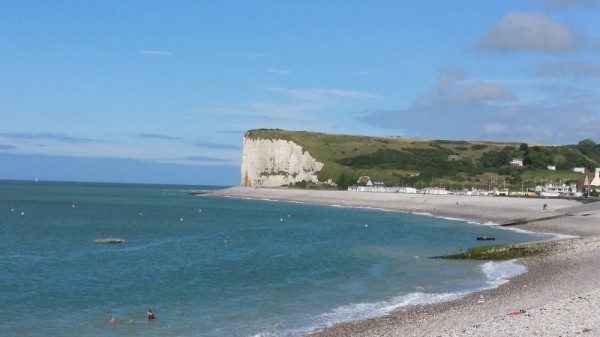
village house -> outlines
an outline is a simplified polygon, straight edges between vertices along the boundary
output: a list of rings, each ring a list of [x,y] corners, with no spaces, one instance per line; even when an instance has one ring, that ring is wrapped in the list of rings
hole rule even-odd
[[[535,192],[539,194],[539,196],[544,197],[550,197],[573,196],[581,196],[581,193],[578,193],[577,185],[574,183],[567,184],[560,182],[549,182],[543,185],[539,185],[535,187]]]
[[[594,186],[597,190],[600,186],[600,168],[596,168],[595,171],[594,176],[589,185],[592,186]]]
[[[509,194],[509,189],[507,188],[497,188],[499,189],[494,189],[493,194],[496,196],[508,196]]]
[[[366,186],[373,187],[381,187],[385,186],[385,184],[383,180],[381,179],[369,179],[366,184]]]
[[[581,191],[587,192],[588,190],[593,191],[600,192],[600,168],[596,168],[594,172],[590,172],[585,175],[585,177],[577,181],[577,188]]]
[[[585,174],[585,168],[583,167],[576,167],[572,169],[572,172]]]
[[[548,165],[547,168],[549,170],[554,171],[556,170],[556,166],[554,165]]]
[[[511,166],[521,166],[522,168],[523,164],[523,159],[521,158],[513,158],[511,162],[510,163]]]

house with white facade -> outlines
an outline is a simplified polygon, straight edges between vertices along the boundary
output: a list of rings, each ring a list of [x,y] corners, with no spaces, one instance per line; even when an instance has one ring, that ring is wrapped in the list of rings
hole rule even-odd
[[[556,170],[556,166],[554,165],[548,165],[547,168],[549,170],[554,171]]]
[[[591,189],[589,190],[593,190],[600,191],[600,168],[596,168],[594,174],[590,174],[586,176],[587,184],[583,183],[587,186],[584,187]]]
[[[377,187],[381,187],[385,186],[385,184],[383,180],[379,179],[369,179],[366,184],[366,186],[372,187],[370,186]]]
[[[557,183],[552,182],[542,185],[536,186],[534,191],[542,197],[550,197],[571,196],[577,196],[577,188],[576,183],[565,184],[561,182]]]
[[[521,158],[513,158],[511,162],[510,163],[511,166],[521,166],[522,168],[523,164],[523,159]]]
[[[573,172],[585,174],[585,168],[583,167],[576,167],[572,169]]]

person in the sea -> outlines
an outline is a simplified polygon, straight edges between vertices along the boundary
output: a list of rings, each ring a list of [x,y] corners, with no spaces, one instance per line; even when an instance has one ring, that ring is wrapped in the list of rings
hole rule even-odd
[[[152,320],[156,318],[153,312],[149,309],[146,314],[148,320]]]
[[[109,318],[108,322],[112,324],[116,323],[116,319],[115,317],[111,315],[110,317],[109,315]]]

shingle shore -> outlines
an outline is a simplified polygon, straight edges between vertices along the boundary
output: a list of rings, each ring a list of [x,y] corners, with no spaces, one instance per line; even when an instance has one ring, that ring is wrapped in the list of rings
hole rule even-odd
[[[214,194],[233,197],[379,208],[409,212],[428,213],[434,215],[483,222],[505,223],[520,222],[519,229],[578,236],[574,238],[548,243],[547,254],[517,261],[528,268],[527,272],[514,278],[497,288],[469,295],[458,300],[428,305],[422,305],[405,308],[386,316],[338,324],[313,335],[316,336],[558,336],[600,336],[600,248],[600,203],[582,204],[577,200],[439,195],[300,190],[295,189],[233,188],[214,192]],[[542,209],[544,204],[548,205],[546,210]]]

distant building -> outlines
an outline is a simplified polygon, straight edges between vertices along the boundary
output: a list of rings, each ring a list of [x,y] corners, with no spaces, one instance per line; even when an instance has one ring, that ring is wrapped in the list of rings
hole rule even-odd
[[[436,187],[427,187],[422,190],[423,195],[424,194],[432,194],[445,195],[450,193],[444,188]]]
[[[379,179],[369,179],[369,180],[366,184],[366,186],[382,187],[386,185],[385,184],[383,180]]]
[[[577,187],[575,183],[566,184],[561,182],[557,183],[549,182],[542,186],[536,186],[535,191],[542,197],[550,197],[571,196],[576,195],[577,191]]]
[[[590,185],[595,187],[597,190],[600,186],[600,168],[597,168],[596,167],[594,176],[591,182],[590,181]]]
[[[576,167],[572,169],[573,172],[585,174],[585,168],[583,167]]]
[[[521,158],[513,158],[511,162],[510,163],[511,166],[521,166],[522,168],[523,164],[523,159]]]
[[[547,168],[549,170],[554,171],[556,170],[556,166],[552,165],[548,165]]]
[[[499,196],[508,196],[509,194],[509,189],[505,188],[501,188],[503,189],[495,189],[494,191],[494,195]]]
[[[589,190],[592,191],[600,191],[600,168],[596,168],[594,173],[590,172],[585,175],[585,177],[577,181],[577,185],[578,189],[585,192]]]
[[[448,161],[458,161],[462,159],[460,155],[449,155],[448,157]]]

